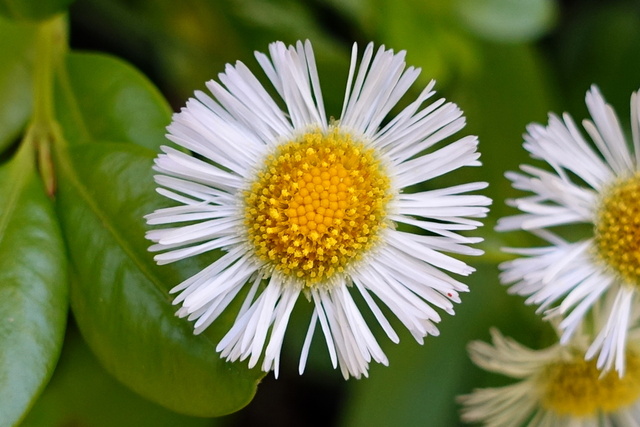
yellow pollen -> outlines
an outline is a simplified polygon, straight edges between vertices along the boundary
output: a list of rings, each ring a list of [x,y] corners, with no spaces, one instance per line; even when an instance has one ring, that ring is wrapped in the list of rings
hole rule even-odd
[[[295,278],[305,286],[312,286],[338,273],[342,273],[347,265],[358,259],[376,243],[381,229],[387,226],[386,209],[391,196],[389,179],[374,150],[334,128],[328,132],[314,131],[279,146],[267,159],[256,179],[244,194],[245,210],[245,223],[249,238],[258,256],[283,273]]]
[[[542,377],[543,395],[541,403],[543,407],[560,415],[579,417],[592,416],[598,413],[608,413],[616,411],[632,404],[640,397],[640,357],[633,353],[627,352],[627,369],[625,374],[621,379],[617,372],[611,371],[604,375],[597,369],[595,360],[585,361],[581,354],[576,354],[574,360],[555,364],[550,366]]]
[[[640,173],[637,173],[630,178],[618,181],[606,191],[601,203],[594,229],[595,240],[598,256],[627,282],[636,286],[640,285]]]

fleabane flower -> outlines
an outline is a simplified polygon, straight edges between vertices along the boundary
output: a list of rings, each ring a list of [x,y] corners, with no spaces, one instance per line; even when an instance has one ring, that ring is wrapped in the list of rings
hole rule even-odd
[[[498,229],[505,230],[523,229],[528,230],[549,242],[549,246],[511,250],[524,257],[503,263],[502,282],[513,285],[510,291],[528,297],[527,302],[536,305],[550,317],[561,317],[562,343],[568,342],[576,330],[585,322],[594,329],[594,338],[585,355],[589,359],[597,357],[597,368],[608,370],[614,367],[623,376],[625,368],[625,347],[627,331],[636,322],[640,308],[638,297],[640,282],[640,172],[638,166],[640,151],[639,99],[637,92],[631,96],[631,142],[626,138],[613,109],[606,102],[595,85],[587,94],[586,101],[592,119],[582,123],[593,143],[587,142],[569,115],[558,116],[550,115],[548,126],[533,124],[528,127],[524,145],[533,158],[544,160],[553,168],[552,172],[529,166],[522,166],[523,173],[507,173],[514,187],[534,194],[510,202],[524,214],[503,218],[498,224]],[[581,223],[589,225],[590,232],[581,239],[549,229],[555,226]],[[593,312],[598,312],[602,321],[592,321]]]
[[[278,372],[281,349],[290,314],[302,293],[314,306],[298,369],[303,372],[314,331],[319,322],[334,367],[339,365],[344,377],[366,375],[371,359],[387,365],[387,360],[352,296],[357,292],[392,341],[399,339],[377,302],[385,303],[420,343],[427,334],[438,335],[439,309],[453,315],[453,304],[468,287],[448,274],[469,275],[474,269],[446,253],[477,255],[482,251],[466,246],[482,239],[460,235],[459,231],[476,229],[490,202],[485,196],[466,194],[486,187],[482,182],[424,191],[404,190],[464,166],[478,166],[477,138],[469,135],[442,147],[436,145],[464,127],[464,118],[456,105],[439,100],[423,108],[423,103],[434,94],[432,82],[393,119],[388,114],[419,76],[419,69],[405,68],[404,54],[368,45],[359,64],[354,44],[342,114],[338,120],[326,117],[314,56],[309,42],[287,47],[279,42],[269,45],[269,56],[256,52],[257,59],[281,100],[273,99],[244,64],[228,65],[217,81],[206,83],[213,97],[198,91],[168,127],[168,138],[199,157],[164,146],[156,161],[158,191],[179,204],[147,215],[148,224],[172,226],[148,232],[159,265],[219,249],[223,255],[205,269],[172,289],[178,295],[173,303],[183,305],[176,314],[195,321],[195,334],[207,328],[246,286],[248,290],[233,325],[217,346],[221,356],[231,361],[248,359],[251,368],[262,358],[262,370]]]
[[[583,336],[575,338],[566,345],[556,344],[543,350],[533,350],[505,337],[496,330],[491,330],[493,344],[476,341],[469,344],[469,355],[476,365],[490,372],[501,374],[519,380],[503,387],[476,389],[470,394],[458,398],[463,405],[462,419],[467,422],[479,423],[487,427],[516,427],[520,426],[535,427],[637,427],[640,419],[640,354],[637,347],[637,339],[626,349],[627,373],[623,378],[612,371],[605,373],[597,369],[595,360],[585,360],[583,356],[587,342]]]

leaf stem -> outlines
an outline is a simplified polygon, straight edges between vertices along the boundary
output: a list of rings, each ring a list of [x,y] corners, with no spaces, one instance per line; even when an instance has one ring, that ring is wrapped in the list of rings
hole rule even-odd
[[[64,15],[57,15],[51,19],[43,22],[38,29],[37,33],[33,91],[34,91],[34,105],[33,114],[23,142],[26,145],[33,145],[37,153],[38,169],[45,186],[48,195],[53,197],[56,187],[55,174],[51,154],[51,145],[56,142],[60,144],[63,140],[59,126],[55,118],[53,96],[54,71],[66,48],[66,20]]]

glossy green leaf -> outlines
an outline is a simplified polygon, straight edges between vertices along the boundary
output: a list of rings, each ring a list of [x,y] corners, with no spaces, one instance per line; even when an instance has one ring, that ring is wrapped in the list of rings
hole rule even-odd
[[[72,425],[86,427],[213,427],[217,425],[214,420],[184,416],[154,404],[129,390],[105,371],[100,365],[84,342],[72,323],[68,329],[62,353],[53,377],[36,403],[19,427],[56,427]]]
[[[557,16],[557,4],[555,0],[457,0],[456,5],[459,15],[468,28],[480,36],[490,40],[513,42],[519,42],[533,40],[540,37],[554,26]]]
[[[255,392],[256,382],[264,374],[247,370],[243,364],[229,364],[219,359],[214,346],[232,319],[221,319],[218,327],[196,338],[189,322],[176,318],[168,290],[204,266],[207,257],[158,268],[147,250],[149,243],[144,237],[146,227],[143,217],[167,201],[156,194],[151,163],[159,145],[165,143],[164,130],[170,119],[170,113],[166,103],[156,89],[138,72],[123,62],[103,55],[71,54],[59,74],[56,110],[64,134],[71,144],[71,157],[65,149],[58,152],[60,186],[58,207],[73,266],[72,307],[80,329],[90,346],[106,369],[131,388],[146,397],[171,409],[188,414],[211,416],[232,412],[247,404]],[[107,141],[127,141],[119,144]]]
[[[25,147],[11,161],[0,167],[0,425],[7,426],[17,423],[33,403],[51,376],[61,349],[65,327],[68,303],[67,296],[66,263],[64,246],[52,206],[33,167],[32,151]]]
[[[168,290],[204,266],[204,258],[158,268],[147,249],[149,242],[144,239],[145,227],[143,216],[165,203],[155,192],[151,169],[154,153],[134,144],[104,143],[79,145],[71,150],[69,157],[60,157],[61,170],[58,208],[73,267],[72,308],[82,334],[106,369],[129,387],[148,398],[178,412],[202,416],[218,416],[238,410],[249,402],[255,393],[257,382],[264,374],[258,371],[248,371],[244,363],[227,363],[219,358],[214,347],[233,319],[227,316],[220,319],[203,335],[195,336],[190,322],[175,317]]]
[[[122,60],[102,54],[72,53],[68,57],[61,74],[60,83],[58,89],[56,110],[60,112],[59,117],[60,122],[65,131],[65,137],[72,142],[89,140],[96,141],[124,141],[131,142],[156,151],[161,144],[166,144],[165,128],[170,122],[171,110],[163,97],[144,75]]]
[[[13,23],[5,19],[0,18],[0,40],[6,41],[0,45],[0,55],[2,59],[0,63],[0,152],[4,151],[14,140],[27,122],[32,106],[32,56],[34,52],[35,32],[35,26],[31,25]]]
[[[0,14],[12,19],[19,20],[42,20],[50,17],[55,14],[65,12],[69,6],[74,0],[0,0]]]

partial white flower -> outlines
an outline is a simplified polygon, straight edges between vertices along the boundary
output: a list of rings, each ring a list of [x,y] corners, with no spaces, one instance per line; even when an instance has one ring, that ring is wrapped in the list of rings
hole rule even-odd
[[[166,146],[156,160],[158,191],[179,204],[147,215],[148,224],[172,226],[148,232],[157,263],[162,265],[213,250],[222,250],[222,255],[207,268],[175,287],[175,304],[183,304],[177,314],[195,321],[195,334],[205,330],[246,286],[247,290],[235,323],[216,348],[229,361],[249,359],[249,367],[254,367],[262,356],[262,370],[278,372],[281,349],[289,318],[300,293],[315,305],[300,359],[299,372],[304,370],[314,330],[319,322],[334,367],[339,365],[344,377],[366,375],[371,359],[386,365],[388,361],[351,295],[358,292],[392,342],[400,339],[377,304],[385,303],[420,343],[427,334],[438,335],[439,309],[453,315],[453,302],[460,302],[458,294],[469,288],[448,274],[469,275],[474,269],[445,253],[479,255],[482,251],[466,246],[482,239],[457,234],[482,225],[475,218],[485,217],[490,200],[483,196],[466,194],[486,187],[484,182],[423,191],[408,188],[464,166],[478,166],[477,138],[469,135],[442,147],[437,144],[461,129],[466,121],[457,106],[440,99],[423,108],[423,103],[433,95],[433,81],[394,118],[387,115],[416,80],[420,70],[410,67],[405,69],[404,54],[368,45],[359,64],[354,44],[342,114],[338,120],[327,118],[310,42],[288,47],[278,41],[269,46],[270,56],[256,52],[256,57],[281,100],[273,99],[244,64],[228,65],[217,81],[206,83],[213,97],[198,91],[168,127],[168,139],[200,156],[196,157]]]
[[[583,125],[593,142],[587,142],[570,116],[566,113],[561,118],[551,114],[548,125],[531,124],[527,129],[524,146],[534,158],[543,160],[551,166],[553,172],[526,165],[521,167],[523,173],[507,173],[515,188],[533,193],[529,196],[509,201],[524,214],[503,218],[497,225],[500,230],[526,229],[549,242],[549,246],[510,250],[523,257],[502,264],[502,282],[511,285],[510,292],[529,297],[526,303],[539,305],[539,310],[551,317],[561,317],[562,343],[567,343],[584,321],[593,325],[595,337],[586,352],[587,360],[597,356],[597,368],[608,370],[614,367],[623,376],[625,368],[625,348],[628,329],[636,323],[640,309],[638,294],[640,283],[640,173],[637,168],[640,152],[640,99],[635,92],[631,98],[631,142],[626,138],[614,111],[595,86],[587,93],[586,102],[593,121],[583,120]],[[549,230],[555,226],[580,223],[591,225],[590,235],[582,239]],[[591,321],[594,312],[599,312],[599,321]]]
[[[459,402],[463,404],[462,419],[467,422],[479,423],[488,427],[638,427],[640,420],[640,355],[637,351],[638,337],[637,332],[632,344],[627,351],[627,374],[621,378],[614,372],[603,373],[596,368],[595,361],[586,361],[583,356],[587,342],[582,334],[577,334],[573,341],[565,345],[556,344],[543,350],[530,349],[503,335],[494,328],[491,332],[493,345],[478,341],[469,344],[469,354],[474,363],[487,371],[504,375],[519,380],[512,384],[500,387],[477,389],[470,394],[458,397]]]

